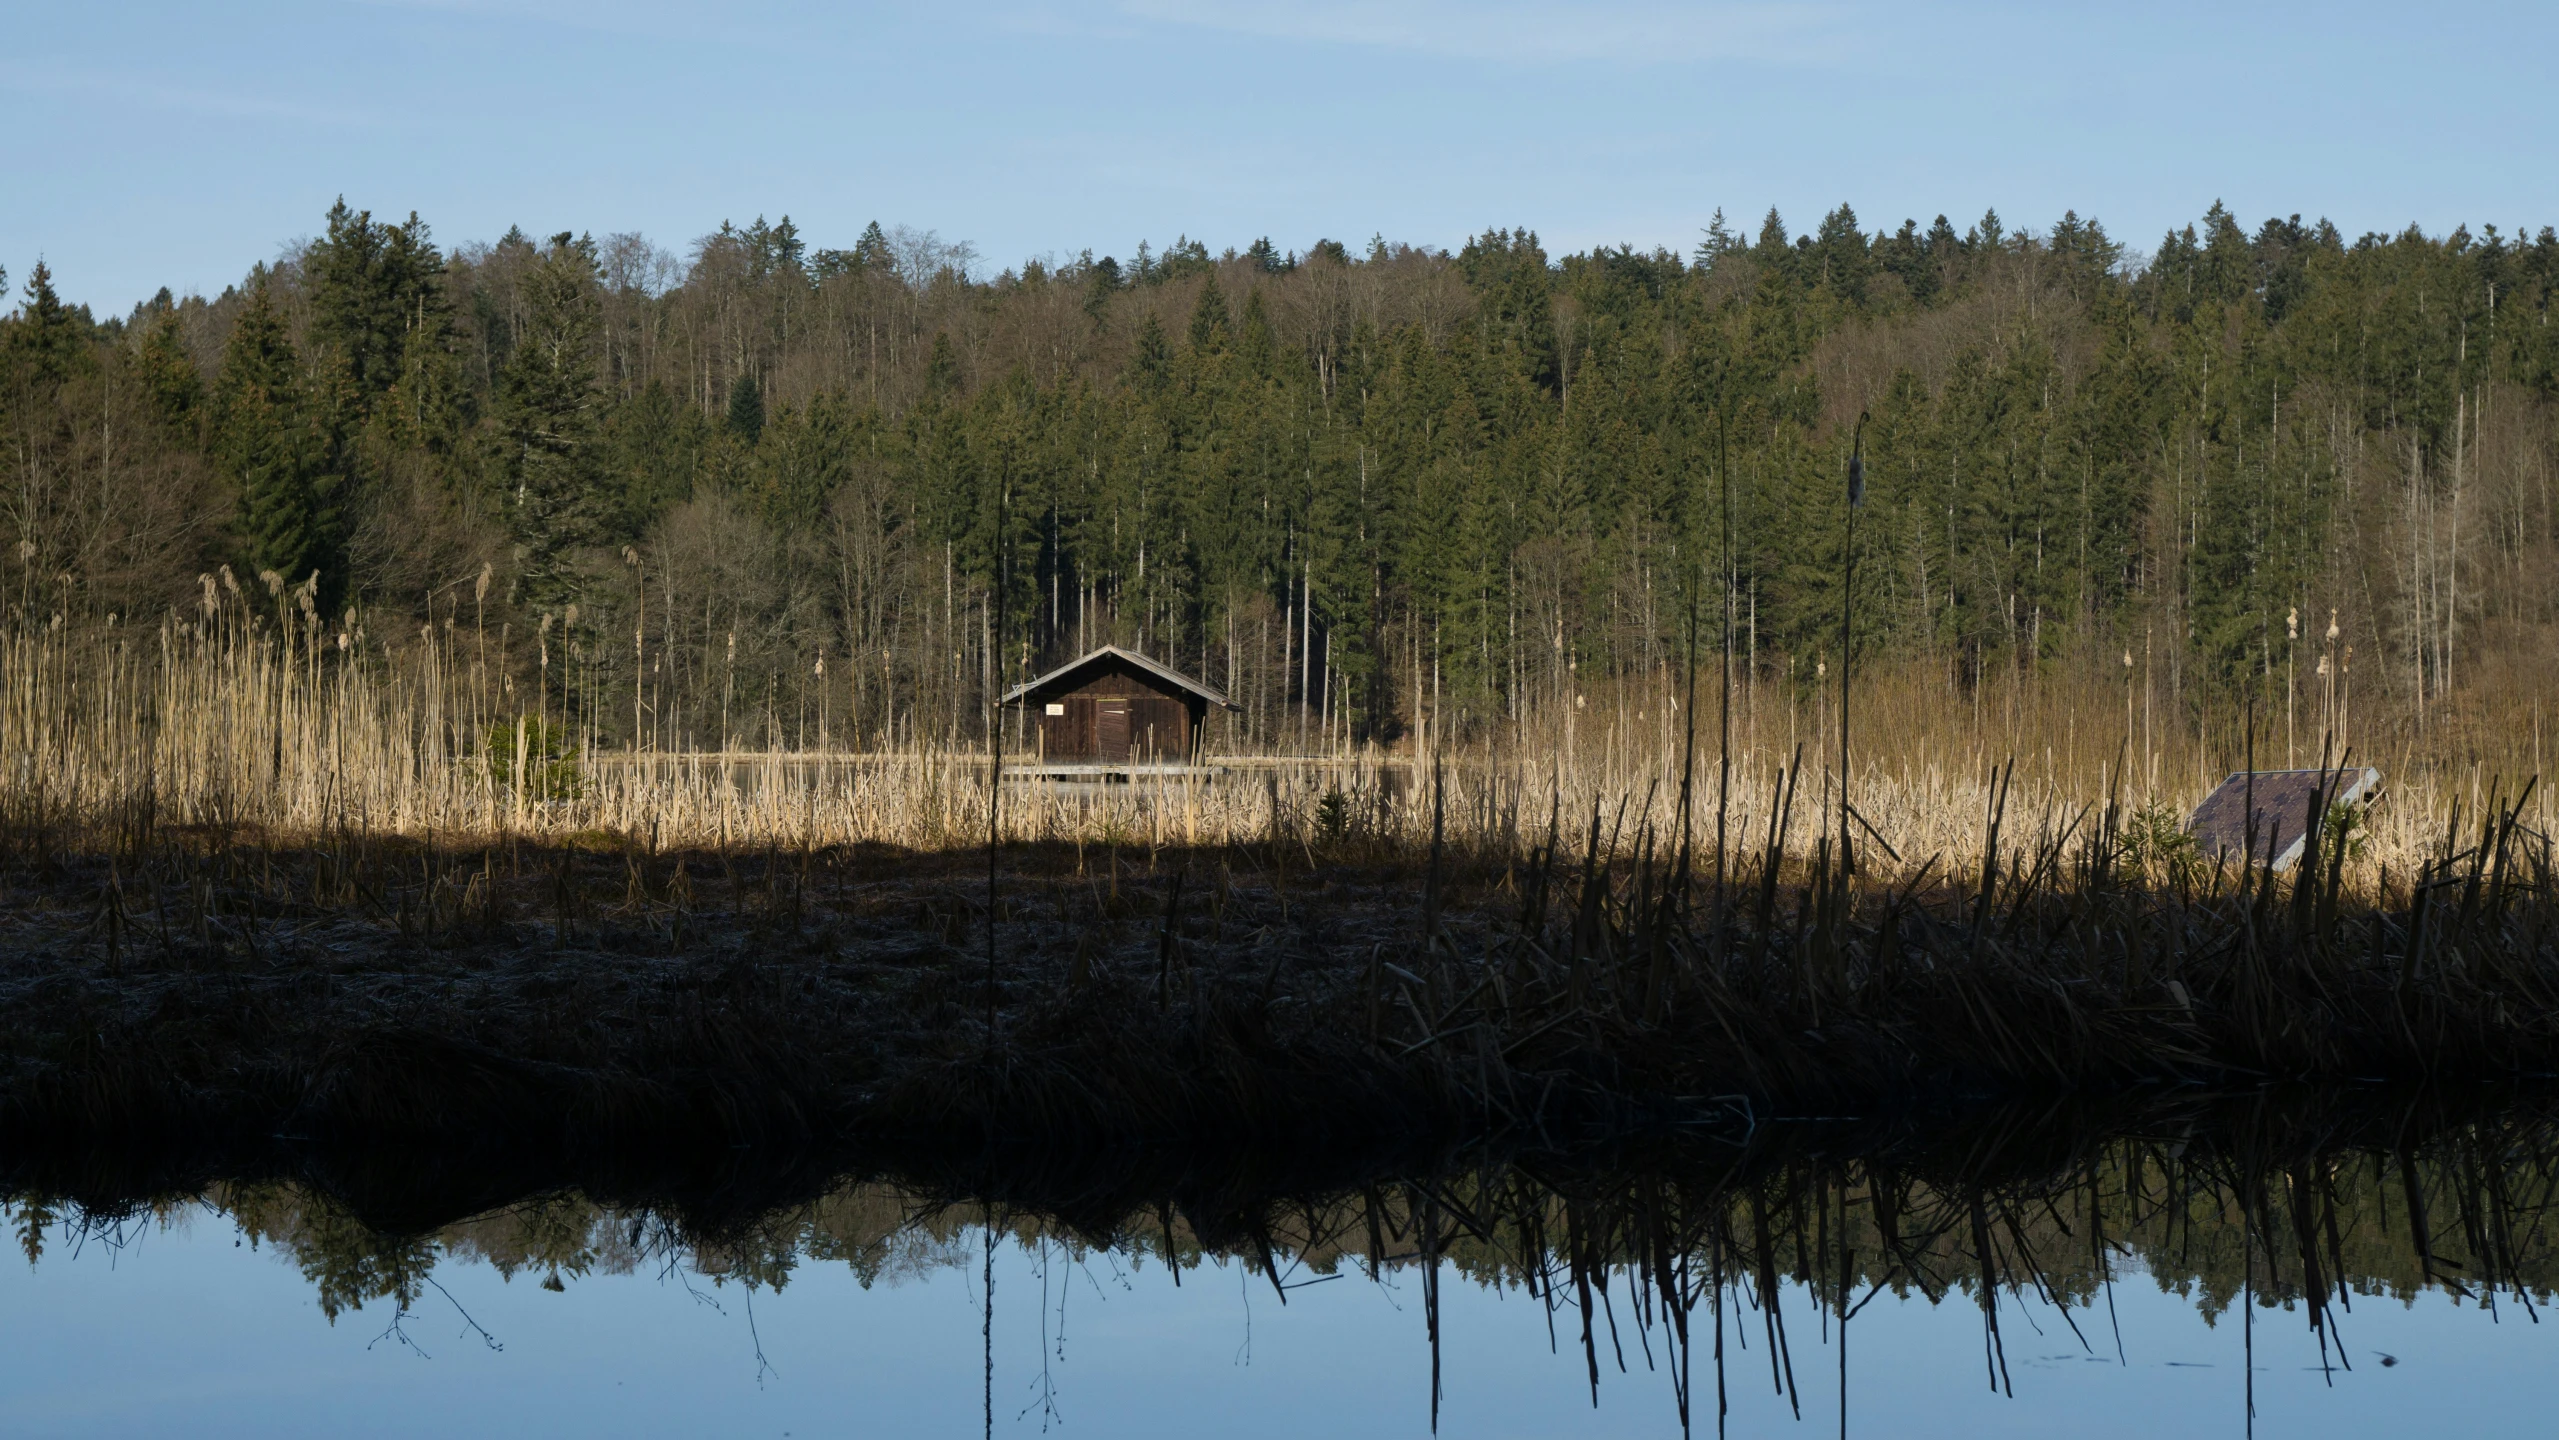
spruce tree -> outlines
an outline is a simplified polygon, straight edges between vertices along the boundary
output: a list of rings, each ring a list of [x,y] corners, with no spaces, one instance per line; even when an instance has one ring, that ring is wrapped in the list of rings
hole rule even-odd
[[[881,273],[889,273],[895,269],[894,256],[880,225],[874,220],[866,225],[853,250],[853,258],[860,269]]]
[[[204,402],[204,384],[195,364],[182,347],[175,311],[166,308],[158,310],[137,351],[136,369],[160,419],[179,434],[191,434]]]
[[[1141,396],[1152,398],[1160,395],[1169,383],[1171,371],[1170,344],[1154,312],[1150,310],[1142,321],[1128,370],[1129,381]]]
[[[396,380],[403,329],[403,277],[394,273],[389,252],[389,227],[375,224],[369,212],[352,211],[341,196],[326,215],[324,237],[310,246],[302,262],[312,308],[310,334],[314,346],[339,353],[356,394],[368,400]]]
[[[563,599],[572,589],[571,566],[575,549],[594,540],[599,516],[593,473],[598,398],[595,347],[600,324],[596,256],[592,240],[558,234],[524,278],[525,323],[499,381],[498,464],[528,594],[539,602]]]
[[[1227,343],[1229,311],[1213,270],[1207,276],[1194,308],[1189,324],[1189,344],[1193,353],[1205,355],[1222,351]]]
[[[765,409],[759,386],[753,373],[749,372],[740,375],[730,388],[727,410],[727,424],[731,433],[750,448],[761,438],[765,424]]]
[[[1258,380],[1271,378],[1276,358],[1276,343],[1261,290],[1258,286],[1251,292],[1246,303],[1239,346],[1239,354],[1247,374]]]
[[[215,401],[217,466],[237,488],[243,558],[254,572],[273,572],[289,584],[298,584],[313,571],[331,569],[335,517],[322,490],[314,459],[314,435],[303,411],[299,361],[264,273],[257,274],[226,348]]]
[[[49,266],[40,258],[29,275],[18,316],[7,332],[9,366],[20,384],[47,390],[68,377],[78,361],[88,325],[85,309],[66,306],[55,291]]]

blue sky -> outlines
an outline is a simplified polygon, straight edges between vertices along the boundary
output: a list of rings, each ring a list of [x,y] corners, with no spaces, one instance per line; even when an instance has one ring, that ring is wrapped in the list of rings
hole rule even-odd
[[[2546,94],[2559,6],[2197,5],[1516,3],[1512,0],[1134,0],[1082,5],[1036,0],[941,5],[545,0],[146,4],[93,1],[20,7],[0,39],[0,252],[14,288],[42,253],[68,296],[117,313],[162,285],[212,292],[318,225],[333,197],[388,215],[418,210],[447,244],[527,230],[638,231],[677,252],[723,220],[790,214],[813,245],[847,245],[872,218],[971,242],[990,268],[1090,249],[1122,256],[1185,232],[1222,250],[1265,234],[1295,250],[1323,237],[1452,246],[1489,225],[1528,224],[1557,251],[1607,243],[1690,247],[1718,205],[1749,229],[1773,203],[1800,232],[1845,199],[1869,229],[1947,211],[1960,226],[1994,205],[2009,223],[2041,226],[2074,207],[2141,250],[2222,198],[2247,222],[2295,211],[2361,230],[2559,223],[2559,167],[2548,163]]]

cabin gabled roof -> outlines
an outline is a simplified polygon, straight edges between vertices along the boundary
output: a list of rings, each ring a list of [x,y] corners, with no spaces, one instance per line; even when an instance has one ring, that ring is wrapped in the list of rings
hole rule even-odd
[[[1072,681],[1080,672],[1115,658],[1138,670],[1211,703],[1231,710],[1240,708],[1215,689],[1137,653],[1114,646],[1104,646],[1036,678],[1017,686],[1003,695],[1000,704],[1011,705],[1064,682]]]

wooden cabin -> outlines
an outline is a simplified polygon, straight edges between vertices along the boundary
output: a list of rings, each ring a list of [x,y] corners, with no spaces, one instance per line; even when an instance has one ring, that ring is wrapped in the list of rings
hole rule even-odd
[[[1002,697],[1004,706],[1027,705],[1037,721],[1037,757],[1043,765],[1189,765],[1198,754],[1209,707],[1237,708],[1215,689],[1133,652],[1108,645],[1013,689]]]

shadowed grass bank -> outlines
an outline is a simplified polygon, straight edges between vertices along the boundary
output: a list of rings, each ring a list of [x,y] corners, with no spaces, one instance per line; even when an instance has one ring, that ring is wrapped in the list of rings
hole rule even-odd
[[[1635,815],[1554,816],[1524,857],[1340,841],[1154,850],[1032,845],[1003,850],[990,909],[985,851],[918,854],[875,848],[668,853],[518,844],[462,850],[360,838],[279,850],[171,831],[120,853],[15,855],[1,872],[0,995],[9,1015],[0,1134],[201,1136],[560,1149],[897,1140],[960,1149],[1016,1140],[1096,1146],[1243,1141],[1352,1150],[1473,1136],[1560,1150],[1664,1125],[1741,1130],[1774,1113],[1882,1115],[2030,1095],[2302,1081],[2496,1082],[2559,1073],[2559,932],[2550,838],[2525,825],[2519,799],[2449,828],[2417,872],[2350,889],[2338,854],[2313,852],[2293,872],[2138,865],[2120,807],[2016,843],[1990,814],[1978,866],[1953,875],[1925,862],[1873,883],[1844,875],[1823,838],[1808,863],[1787,859],[1792,794],[1778,793],[1754,852],[1704,863]]]

